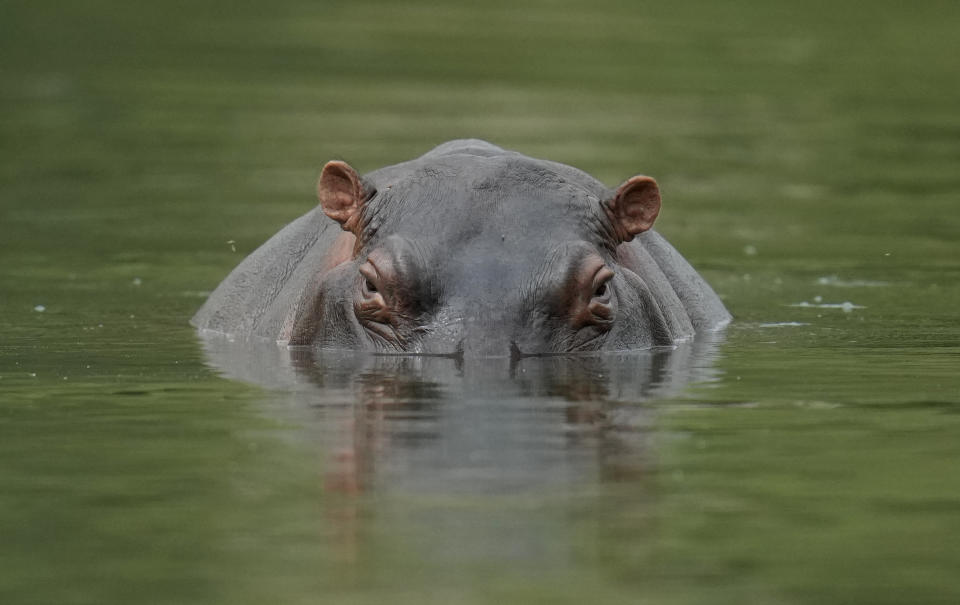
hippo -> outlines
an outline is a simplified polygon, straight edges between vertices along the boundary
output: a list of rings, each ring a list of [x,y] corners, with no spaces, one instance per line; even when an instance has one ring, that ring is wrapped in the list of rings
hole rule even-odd
[[[478,139],[447,141],[418,158],[361,175],[344,161],[330,161],[323,167],[317,185],[318,206],[282,229],[238,265],[210,296],[190,322],[203,332],[221,333],[233,339],[269,339],[286,346],[399,354],[517,358],[527,356],[635,350],[674,345],[699,333],[721,329],[732,319],[717,294],[674,248],[651,228],[661,209],[660,188],[651,176],[632,176],[612,190],[579,169],[556,162],[532,158]]]

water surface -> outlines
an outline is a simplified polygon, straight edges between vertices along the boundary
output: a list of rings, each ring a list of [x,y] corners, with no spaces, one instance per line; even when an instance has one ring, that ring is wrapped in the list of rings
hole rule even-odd
[[[576,603],[954,603],[960,600],[960,467],[960,280],[958,11],[956,3],[787,2],[567,3],[291,2],[6,4],[0,27],[0,603]],[[311,208],[317,171],[328,159],[345,158],[362,172],[412,157],[447,139],[473,135],[525,153],[574,164],[612,185],[638,172],[656,176],[665,195],[658,228],[711,282],[737,318],[724,334],[669,350],[603,357],[457,363],[449,359],[377,358],[296,353],[199,339],[186,322],[226,272],[281,226]]]

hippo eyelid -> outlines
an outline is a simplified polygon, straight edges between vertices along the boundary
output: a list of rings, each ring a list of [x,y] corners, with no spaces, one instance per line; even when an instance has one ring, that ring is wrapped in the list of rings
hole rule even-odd
[[[593,298],[599,302],[604,302],[609,301],[611,294],[611,289],[607,284],[615,275],[614,271],[605,265],[601,265],[595,273],[591,282],[592,286]]]
[[[360,275],[365,279],[363,285],[366,292],[375,293],[379,291],[377,284],[380,279],[379,273],[377,272],[376,267],[369,259],[367,262],[360,266],[359,271]]]
[[[359,266],[359,270],[360,274],[372,281],[379,277],[379,273],[376,268],[375,264],[369,259],[366,262]]]
[[[615,311],[612,299],[613,289],[609,282],[614,278],[615,272],[605,264],[600,264],[593,276],[591,283],[591,297],[585,308],[590,318],[589,323],[599,327],[608,327],[614,319]]]

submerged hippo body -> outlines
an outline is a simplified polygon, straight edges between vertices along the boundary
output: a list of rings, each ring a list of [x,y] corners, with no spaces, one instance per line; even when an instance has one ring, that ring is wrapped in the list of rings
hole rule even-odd
[[[291,223],[243,261],[212,294],[191,321],[196,327],[237,337],[261,337],[292,345],[377,352],[476,356],[517,356],[556,353],[639,349],[671,344],[729,323],[730,316],[713,290],[668,242],[650,229],[660,209],[660,193],[653,179],[637,175],[612,191],[584,172],[559,163],[534,159],[476,139],[448,142],[414,160],[377,170],[361,177],[345,162],[330,162],[324,167],[317,188],[320,206]]]

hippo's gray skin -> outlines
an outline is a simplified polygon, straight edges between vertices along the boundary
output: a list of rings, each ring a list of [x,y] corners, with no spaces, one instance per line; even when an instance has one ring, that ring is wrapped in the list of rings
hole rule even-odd
[[[419,158],[359,176],[347,163],[335,161],[324,166],[318,185],[319,206],[287,226],[247,258],[218,287],[191,321],[198,328],[238,337],[260,337],[291,345],[376,352],[491,357],[640,349],[671,344],[726,325],[731,317],[715,293],[671,245],[650,229],[660,209],[659,189],[652,178],[636,175],[612,191],[581,170],[558,163],[530,158],[478,140],[459,140],[443,144]]]

